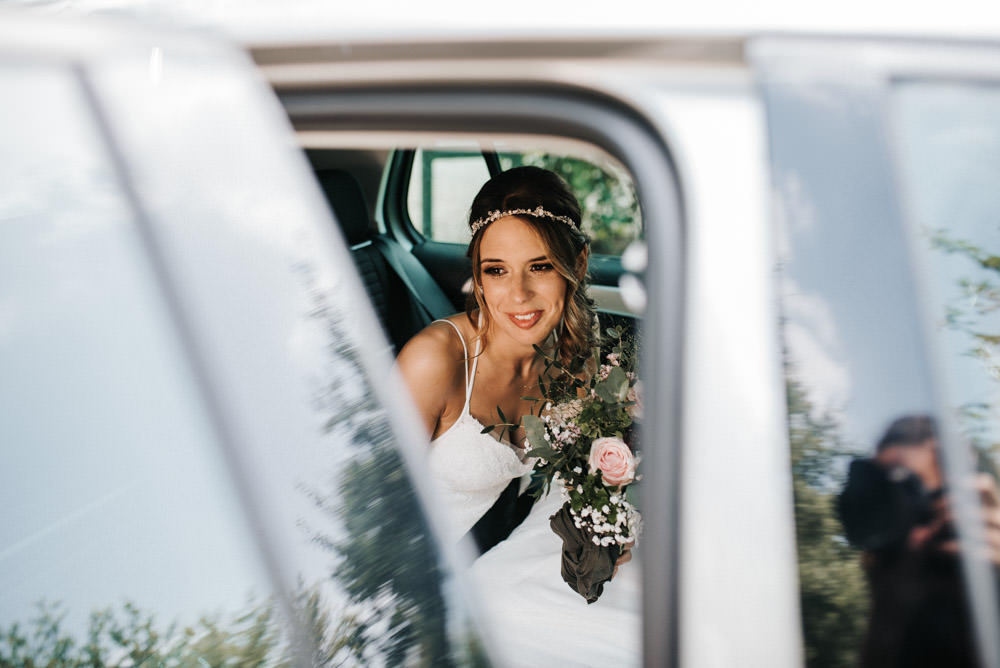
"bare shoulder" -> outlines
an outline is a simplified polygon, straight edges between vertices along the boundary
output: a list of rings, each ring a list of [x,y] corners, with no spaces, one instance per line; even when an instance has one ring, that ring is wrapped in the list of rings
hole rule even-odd
[[[438,383],[449,384],[455,377],[456,369],[463,366],[466,354],[458,334],[453,327],[443,322],[434,322],[427,326],[407,342],[397,357],[397,363],[404,376],[410,379],[419,378],[424,387]],[[462,330],[462,323],[456,322],[457,326]],[[463,337],[468,335],[463,331]]]

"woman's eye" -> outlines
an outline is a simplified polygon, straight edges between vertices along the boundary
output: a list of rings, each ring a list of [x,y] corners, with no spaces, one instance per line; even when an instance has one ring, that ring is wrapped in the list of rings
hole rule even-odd
[[[504,272],[503,268],[499,266],[491,266],[493,267],[488,267],[483,270],[484,274],[492,276],[501,276]]]
[[[550,263],[538,263],[531,265],[531,270],[535,272],[543,272],[552,270],[555,267]]]

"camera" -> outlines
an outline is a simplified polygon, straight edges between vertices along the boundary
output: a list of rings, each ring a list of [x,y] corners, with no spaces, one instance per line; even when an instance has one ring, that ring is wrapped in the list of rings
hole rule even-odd
[[[902,466],[887,467],[872,459],[854,459],[850,465],[847,482],[837,501],[837,512],[844,528],[847,540],[854,547],[874,552],[901,548],[914,527],[928,524],[934,518],[934,501],[943,494],[943,489],[928,491],[917,474]]]

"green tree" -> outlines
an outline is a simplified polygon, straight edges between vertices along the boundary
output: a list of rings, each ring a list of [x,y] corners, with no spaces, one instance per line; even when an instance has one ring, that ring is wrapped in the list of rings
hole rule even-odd
[[[371,446],[367,453],[348,464],[341,476],[339,514],[349,537],[332,543],[342,559],[333,573],[355,603],[368,603],[376,613],[360,624],[361,646],[376,648],[392,666],[415,660],[417,665],[451,665],[445,629],[446,607],[440,588],[441,576],[429,532],[401,461],[394,448],[383,446]],[[378,436],[387,427],[379,424],[369,426],[368,433],[374,442],[384,442],[388,435]]]
[[[501,159],[504,169],[522,165],[538,166],[555,172],[566,180],[583,208],[582,228],[591,236],[593,253],[620,255],[641,229],[641,215],[633,182],[625,169],[609,161],[600,165],[578,158],[541,152],[502,154]]]
[[[350,615],[335,616],[317,587],[301,587],[289,602],[296,623],[303,625],[309,645],[305,653],[290,641],[289,628],[275,598],[248,602],[245,610],[224,616],[219,614],[203,615],[196,623],[182,627],[174,623],[160,626],[153,614],[142,610],[132,602],[92,611],[81,642],[79,635],[66,628],[67,611],[58,603],[40,602],[32,619],[0,629],[0,668],[98,668],[125,666],[196,668],[229,666],[271,668],[283,668],[304,664],[334,668],[356,664],[349,643],[355,636],[356,619]]]
[[[792,377],[790,368],[786,367],[786,387],[794,498],[800,593],[806,661],[809,668],[847,668],[856,665],[868,618],[869,593],[860,565],[860,554],[848,545],[835,512],[834,502],[842,482],[837,474],[838,463],[855,454],[842,443],[839,426],[829,415],[818,416],[803,385]]]
[[[946,230],[937,230],[928,233],[930,249],[968,260],[968,274],[957,281],[958,294],[943,305],[942,325],[965,338],[967,347],[964,354],[979,361],[989,378],[1000,379],[1000,331],[996,331],[997,317],[1000,312],[1000,257],[968,241],[951,237]],[[992,400],[966,400],[955,408],[958,421],[968,441],[981,452],[991,455],[995,462],[1000,452],[1000,444],[993,435],[995,431],[992,424],[997,407]]]
[[[351,447],[353,455],[331,480],[332,493],[324,490],[307,490],[314,503],[345,531],[345,537],[333,537],[322,531],[313,531],[313,542],[337,556],[332,575],[353,604],[361,610],[344,644],[362,664],[378,659],[391,665],[448,666],[454,663],[446,630],[447,608],[441,587],[442,575],[430,530],[404,464],[399,455],[384,410],[376,402],[359,359],[354,337],[350,336],[343,313],[327,306],[320,295],[315,295],[313,316],[321,319],[329,331],[333,364],[347,365],[348,373],[333,373],[317,405],[330,415],[325,426]],[[344,377],[352,378],[353,384],[342,383]]]

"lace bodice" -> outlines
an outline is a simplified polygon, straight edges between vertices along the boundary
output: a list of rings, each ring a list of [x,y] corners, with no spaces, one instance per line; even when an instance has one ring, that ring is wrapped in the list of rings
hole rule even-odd
[[[474,526],[477,521],[493,504],[512,479],[530,472],[533,462],[523,462],[513,447],[489,434],[481,433],[484,425],[470,414],[470,404],[480,349],[478,340],[470,371],[468,348],[457,325],[447,320],[441,320],[454,328],[462,341],[465,358],[465,402],[461,415],[451,427],[432,441],[429,464],[432,478],[443,497],[444,511],[448,520],[449,540],[457,541]]]

